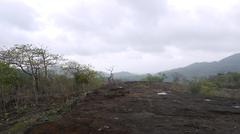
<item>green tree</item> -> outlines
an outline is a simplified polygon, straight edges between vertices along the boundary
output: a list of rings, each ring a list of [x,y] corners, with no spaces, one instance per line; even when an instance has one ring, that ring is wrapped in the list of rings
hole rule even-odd
[[[13,68],[11,68],[9,64],[2,62],[0,62],[0,85],[3,86],[9,87],[10,85],[10,87],[14,86],[17,80],[17,70]]]
[[[8,95],[12,92],[12,88],[13,89],[17,86],[16,84],[18,83],[17,70],[13,68],[10,67],[9,64],[8,64],[1,62],[0,63],[0,94],[1,98],[0,99],[1,104],[0,108],[2,105],[3,111],[6,111],[6,106],[7,100],[4,99],[8,96],[10,96]]]
[[[78,62],[71,61],[69,62],[68,62],[63,65],[63,69],[67,71],[67,72],[71,74],[70,75],[74,77],[75,82],[77,86],[77,88],[81,87],[81,90],[84,91],[84,86],[89,84],[97,78],[97,72],[93,70],[91,66],[89,65],[83,65],[76,63]]]
[[[39,81],[41,72],[43,69],[45,73],[45,77],[47,77],[47,71],[48,66],[56,64],[59,57],[58,55],[54,55],[49,53],[46,49],[39,48],[29,44],[25,45],[16,45],[13,47],[5,49],[2,49],[0,52],[0,60],[22,70],[24,73],[32,77],[33,86],[36,103],[38,103],[38,93],[40,92],[39,85]]]

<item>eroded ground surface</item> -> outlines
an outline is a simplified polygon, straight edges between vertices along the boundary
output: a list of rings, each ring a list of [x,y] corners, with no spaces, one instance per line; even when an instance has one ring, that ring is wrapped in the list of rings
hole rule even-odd
[[[128,84],[124,88],[112,89],[103,89],[88,95],[85,100],[78,103],[70,113],[68,113],[62,118],[53,122],[48,122],[33,127],[25,133],[42,134],[239,134],[240,132],[240,107],[240,100],[214,97],[208,97],[193,95],[177,91],[169,84],[164,84],[147,87],[148,86],[139,86],[139,87]]]

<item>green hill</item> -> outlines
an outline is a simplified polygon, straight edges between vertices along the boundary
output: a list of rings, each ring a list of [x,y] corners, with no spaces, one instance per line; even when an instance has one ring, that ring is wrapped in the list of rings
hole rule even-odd
[[[187,79],[192,79],[195,77],[207,77],[213,75],[220,74],[218,73],[235,72],[240,72],[240,53],[233,55],[223,59],[219,61],[213,62],[207,62],[195,63],[185,67],[181,68],[179,68],[163,72],[164,73],[170,78],[168,79],[172,79],[174,75],[178,74]]]

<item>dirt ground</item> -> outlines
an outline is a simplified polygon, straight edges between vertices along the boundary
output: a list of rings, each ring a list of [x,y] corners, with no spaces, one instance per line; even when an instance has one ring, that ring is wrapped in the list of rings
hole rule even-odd
[[[53,122],[48,122],[37,125],[27,130],[26,134],[240,134],[240,100],[216,97],[207,97],[189,94],[182,92],[169,84],[160,84],[152,86],[136,86],[136,83],[128,83],[121,88],[103,89],[87,95],[86,100],[78,102],[71,112],[64,115],[64,117]]]

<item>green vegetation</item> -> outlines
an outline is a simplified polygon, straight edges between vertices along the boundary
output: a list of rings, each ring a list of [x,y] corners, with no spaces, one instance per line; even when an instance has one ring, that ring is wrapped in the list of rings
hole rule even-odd
[[[216,84],[210,81],[205,80],[201,80],[199,81],[194,81],[190,83],[190,88],[192,93],[197,94],[210,95],[214,95],[219,88],[218,88]]]
[[[225,74],[219,74],[215,76],[212,76],[206,79],[198,80],[194,80],[189,83],[190,91],[195,94],[212,95],[218,95],[221,93],[225,94],[224,93],[224,90],[229,89],[240,89],[240,73],[227,73]],[[223,94],[222,96],[224,96]]]
[[[10,67],[9,64],[2,62],[0,62],[0,83],[1,87],[0,89],[2,90],[7,88],[11,88],[15,86],[16,86],[17,80],[18,82],[17,70],[13,68]]]
[[[62,68],[71,76],[73,77],[75,84],[76,89],[81,91],[85,92],[87,91],[84,91],[86,86],[90,87],[89,86],[91,85],[92,86],[96,85],[99,86],[103,83],[104,79],[102,76],[95,71],[94,71],[90,65],[83,65],[79,64],[76,62],[71,61],[66,63],[65,63]]]
[[[99,74],[89,65],[85,65],[63,59],[60,55],[52,53],[46,49],[27,44],[28,45],[22,44],[24,45],[16,45],[12,47],[8,48],[0,48],[0,119],[0,128],[2,124],[14,122],[11,119],[12,115],[16,120],[15,116],[22,115],[26,114],[32,111],[36,112],[36,114],[45,111],[56,111],[57,108],[66,109],[66,107],[60,108],[63,106],[67,105],[71,105],[76,102],[76,98],[80,97],[91,90],[99,87],[103,84],[105,79]],[[26,123],[22,122],[18,122],[17,124],[13,125],[12,130],[13,132],[25,126]]]
[[[14,68],[11,68],[9,64],[2,62],[0,62],[0,95],[1,101],[0,103],[2,110],[6,112],[7,107],[7,103],[10,98],[11,95],[14,94],[15,94],[15,89],[16,91],[20,83],[18,75],[18,71]]]
[[[222,74],[218,74],[218,75],[214,77],[210,77],[209,80],[217,84],[218,87],[222,88],[226,88],[233,89],[240,88],[240,73],[234,73],[228,72],[230,73]]]
[[[144,81],[153,82],[162,82],[166,79],[166,75],[164,74],[158,73],[157,75],[147,74],[145,78],[143,79]]]
[[[176,73],[180,74],[180,75],[184,76],[184,79],[191,80],[192,80],[196,77],[199,78],[203,78],[211,76],[216,75],[219,73],[234,72],[240,72],[240,53],[230,56],[225,58],[219,61],[213,62],[205,62],[195,63],[185,67],[181,68],[179,68],[163,72],[164,73],[168,76],[168,80],[171,81],[174,79]]]

